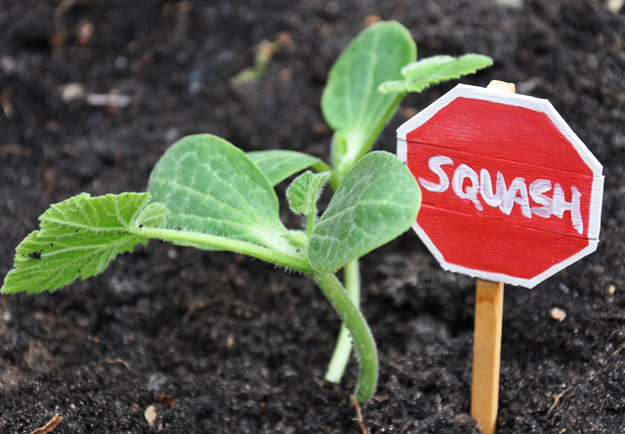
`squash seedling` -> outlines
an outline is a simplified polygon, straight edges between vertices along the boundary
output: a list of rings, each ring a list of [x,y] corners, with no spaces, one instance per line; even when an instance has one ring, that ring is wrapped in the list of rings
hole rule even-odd
[[[343,52],[331,69],[326,87],[322,95],[321,108],[325,119],[335,132],[331,146],[332,176],[329,184],[335,190],[350,168],[361,158],[368,153],[390,119],[397,110],[402,99],[410,92],[419,92],[431,85],[460,77],[492,65],[492,59],[482,55],[470,54],[457,58],[450,56],[436,56],[416,61],[417,53],[416,45],[407,29],[397,22],[383,22],[365,29]],[[349,359],[352,346],[347,328],[342,325],[335,349],[326,372],[326,379],[335,382],[340,382]],[[344,267],[345,287],[353,302],[358,306],[360,298],[360,276],[358,260],[354,260]]]
[[[245,153],[223,139],[207,134],[184,137],[165,152],[151,173],[146,193],[133,192],[95,197],[84,193],[51,206],[40,218],[40,229],[29,234],[16,249],[15,267],[5,278],[2,293],[53,291],[79,278],[85,279],[102,272],[118,254],[131,251],[138,244],[154,239],[207,250],[226,250],[255,257],[305,274],[317,283],[339,315],[344,324],[328,375],[329,380],[339,381],[352,348],[347,335],[354,341],[359,367],[359,375],[355,394],[358,400],[365,401],[374,395],[378,376],[378,358],[373,336],[358,307],[359,281],[358,258],[399,236],[415,222],[421,199],[419,187],[414,177],[400,160],[386,152],[368,152],[407,92],[420,90],[428,85],[473,72],[492,63],[488,57],[472,55],[457,59],[441,56],[416,63],[416,46],[407,29],[394,21],[369,26],[350,44],[333,67],[322,100],[322,113],[335,132],[331,151],[332,167],[315,157],[292,151],[264,151]],[[275,185],[310,167],[318,173],[308,171],[295,178],[286,191],[290,209],[304,217],[304,230],[288,230],[280,220]],[[317,201],[326,182],[336,191],[325,212],[317,217]],[[346,290],[334,274],[345,266]]]

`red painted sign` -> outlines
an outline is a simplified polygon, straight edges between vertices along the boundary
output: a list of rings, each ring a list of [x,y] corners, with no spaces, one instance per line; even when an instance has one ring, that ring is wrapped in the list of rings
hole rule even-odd
[[[423,196],[422,206],[414,226],[416,232],[445,269],[483,278],[530,288],[576,261],[596,250],[600,226],[603,184],[602,166],[570,128],[547,100],[471,86],[459,85],[398,128],[398,156],[405,162],[420,184]]]

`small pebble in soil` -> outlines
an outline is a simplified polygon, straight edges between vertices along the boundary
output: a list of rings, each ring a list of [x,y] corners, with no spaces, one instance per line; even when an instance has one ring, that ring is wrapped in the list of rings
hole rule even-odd
[[[157,431],[160,431],[162,427],[161,423],[157,421],[158,415],[156,411],[156,409],[153,405],[149,405],[151,406],[148,406],[144,414],[144,416],[150,427],[155,428],[157,428]]]
[[[13,318],[12,312],[6,311],[2,314],[2,320],[6,323],[8,324],[12,322]]]
[[[560,308],[554,307],[553,309],[552,307],[550,314],[552,319],[557,320],[555,321],[562,322],[566,317],[566,312]]]

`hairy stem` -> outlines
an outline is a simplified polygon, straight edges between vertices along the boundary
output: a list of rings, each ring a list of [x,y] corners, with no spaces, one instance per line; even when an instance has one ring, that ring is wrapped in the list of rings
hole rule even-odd
[[[297,256],[249,243],[216,236],[193,232],[181,231],[166,229],[147,228],[138,228],[134,231],[139,235],[180,244],[195,245],[204,245],[208,247],[221,249],[243,254],[309,274],[315,271],[310,266],[306,258]]]
[[[325,378],[329,381],[339,383],[343,375],[349,360],[352,350],[352,344],[348,329],[343,322],[341,327],[335,348],[326,372]],[[359,308],[360,300],[360,279],[359,264],[358,260],[354,260],[345,266],[344,270],[345,276],[345,288],[350,298],[356,307]]]
[[[318,284],[341,318],[355,344],[359,362],[360,374],[355,394],[359,401],[365,401],[372,397],[377,386],[378,370],[377,350],[370,330],[364,318],[352,300],[335,275],[316,271],[312,269],[305,258],[298,257],[259,246],[253,244],[205,234],[165,229],[147,228],[136,228],[133,232],[151,238],[177,243],[199,245],[222,249],[244,254],[293,269],[307,274]]]
[[[317,272],[309,273],[322,290],[343,321],[353,340],[359,364],[359,376],[355,393],[357,399],[362,402],[366,401],[374,396],[377,385],[378,375],[378,357],[375,342],[367,323],[359,310],[353,302],[345,289],[333,274]]]
[[[307,237],[310,237],[314,228],[316,221],[315,223],[316,216],[316,212],[314,212],[310,215],[306,215],[306,233]]]
[[[341,182],[350,168],[369,151],[381,133],[384,128],[398,108],[400,103],[407,93],[399,91],[368,138],[360,149],[360,153],[348,161],[343,161],[339,163],[336,158],[332,158],[335,165],[330,178],[329,183],[333,191],[337,190]],[[351,351],[351,342],[346,327],[342,324],[335,348],[326,372],[326,379],[337,383],[341,380],[350,357]],[[358,259],[345,266],[345,285],[348,293],[356,306],[360,306],[360,276]],[[339,140],[339,139],[336,132],[333,140]]]

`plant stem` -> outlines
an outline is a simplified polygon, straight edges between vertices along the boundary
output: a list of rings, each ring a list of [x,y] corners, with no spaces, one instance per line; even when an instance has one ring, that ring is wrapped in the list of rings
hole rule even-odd
[[[243,254],[309,274],[315,271],[310,266],[306,258],[295,256],[264,247],[249,243],[206,234],[168,229],[145,228],[136,228],[134,232],[138,235],[170,242],[177,244],[196,246],[201,245],[208,247],[221,249]]]
[[[315,225],[316,212],[314,212],[310,215],[306,215],[306,233],[307,237],[310,237]]]
[[[312,269],[305,258],[297,257],[253,244],[205,234],[167,229],[146,228],[131,228],[131,231],[142,236],[172,242],[176,244],[199,246],[200,245],[227,250],[244,254],[293,269],[308,274],[320,287],[341,318],[355,344],[359,362],[359,377],[355,395],[360,402],[366,401],[374,395],[377,386],[378,370],[377,350],[370,330],[364,318],[352,300],[335,275],[316,271]]]
[[[356,398],[361,402],[368,401],[375,393],[378,377],[378,357],[375,342],[368,326],[360,311],[353,302],[345,289],[333,274],[314,271],[309,274],[322,290],[340,317],[352,337],[358,358],[359,368],[359,376],[355,393]]]
[[[337,190],[341,182],[349,169],[369,151],[385,126],[396,111],[401,101],[406,95],[406,93],[398,93],[388,107],[370,135],[360,148],[360,153],[351,157],[348,161],[341,161],[333,156],[333,160],[335,167],[332,171],[329,183],[333,191]],[[338,383],[341,379],[343,375],[351,354],[351,343],[347,329],[342,324],[335,348],[326,372],[326,379]],[[355,305],[359,308],[360,302],[360,276],[358,259],[345,266],[345,284],[347,291]],[[336,132],[333,140],[340,140],[339,137]]]
[[[352,348],[352,342],[347,327],[342,323],[335,348],[326,372],[325,378],[329,381],[339,383],[343,375],[350,357]],[[358,260],[354,260],[345,266],[344,271],[345,288],[350,298],[356,307],[359,308],[360,300],[360,279],[359,264]]]

